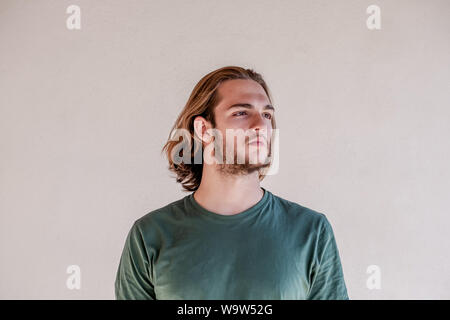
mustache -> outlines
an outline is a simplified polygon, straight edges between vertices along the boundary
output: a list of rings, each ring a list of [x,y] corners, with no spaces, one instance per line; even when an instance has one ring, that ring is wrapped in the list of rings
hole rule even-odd
[[[267,145],[267,137],[263,135],[258,135],[256,136],[251,139],[249,137],[249,144],[253,143],[254,142],[260,142],[266,145]]]

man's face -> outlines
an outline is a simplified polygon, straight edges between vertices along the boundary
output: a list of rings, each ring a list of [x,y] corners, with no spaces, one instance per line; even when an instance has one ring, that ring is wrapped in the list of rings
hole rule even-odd
[[[262,86],[255,81],[249,80],[238,79],[223,82],[218,88],[218,92],[221,99],[215,110],[216,129],[220,131],[222,135],[223,147],[223,163],[218,165],[219,170],[224,173],[233,174],[248,174],[261,168],[270,166],[268,155],[271,149],[272,123],[272,119],[274,115],[274,111],[266,94]],[[226,160],[227,150],[233,150],[233,159]],[[227,140],[227,131],[230,136]]]

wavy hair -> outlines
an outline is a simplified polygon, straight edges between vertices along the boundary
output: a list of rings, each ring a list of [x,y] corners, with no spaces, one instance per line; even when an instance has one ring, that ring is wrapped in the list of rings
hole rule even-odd
[[[214,111],[221,99],[218,93],[218,89],[221,83],[225,81],[238,79],[253,80],[260,83],[272,105],[272,99],[268,87],[260,74],[251,69],[247,69],[236,66],[226,66],[213,71],[204,76],[195,86],[189,97],[187,102],[171,129],[168,140],[162,148],[161,153],[165,153],[169,162],[168,169],[175,174],[176,181],[181,184],[185,191],[194,191],[198,189],[201,181],[203,169],[203,161],[200,163],[195,163],[194,159],[195,155],[199,150],[200,145],[203,152],[203,143],[197,136],[194,131],[194,117],[201,116],[211,123],[214,129],[216,126]],[[183,132],[181,137],[188,145],[186,150],[191,150],[190,163],[182,162],[178,164],[173,161],[173,156],[178,150],[174,148],[180,145],[179,139],[173,139],[174,134],[177,130]],[[272,128],[276,129],[275,115],[272,118]],[[265,176],[260,169],[259,176],[261,182]],[[192,145],[198,147],[193,151]],[[271,157],[270,162],[273,162]]]

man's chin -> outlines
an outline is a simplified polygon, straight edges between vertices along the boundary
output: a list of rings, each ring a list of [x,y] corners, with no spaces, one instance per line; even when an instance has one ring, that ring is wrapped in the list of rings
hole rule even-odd
[[[219,164],[217,167],[220,172],[225,174],[232,175],[245,175],[253,173],[257,171],[259,171],[270,166],[270,163],[259,163],[253,164],[248,163],[244,164]]]

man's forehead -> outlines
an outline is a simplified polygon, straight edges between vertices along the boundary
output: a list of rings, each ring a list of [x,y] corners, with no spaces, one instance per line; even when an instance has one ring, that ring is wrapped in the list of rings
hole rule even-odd
[[[253,90],[249,90],[245,88],[237,88],[231,92],[225,92],[225,94],[222,94],[220,104],[223,108],[236,103],[263,104],[267,104],[270,103],[268,98],[263,89],[261,88],[262,92]]]
[[[265,93],[257,92],[240,92],[236,97],[236,99],[241,100],[254,100],[263,102],[268,101],[267,97]]]

